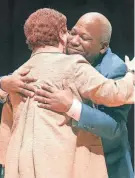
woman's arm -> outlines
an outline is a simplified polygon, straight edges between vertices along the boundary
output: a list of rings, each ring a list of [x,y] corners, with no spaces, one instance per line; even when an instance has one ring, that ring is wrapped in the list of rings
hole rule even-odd
[[[2,112],[1,122],[0,127],[0,164],[4,165],[5,163],[5,159],[8,145],[11,135],[11,131],[13,123],[12,110],[12,108],[10,104],[6,102],[3,107]]]
[[[128,72],[124,78],[117,80],[108,79],[103,76],[85,60],[83,58],[79,60],[76,60],[76,63],[74,69],[74,82],[81,96],[84,98],[92,100],[93,102],[97,104],[101,104],[112,107],[113,106],[118,106],[126,104],[133,104],[134,102],[134,76],[132,73]]]

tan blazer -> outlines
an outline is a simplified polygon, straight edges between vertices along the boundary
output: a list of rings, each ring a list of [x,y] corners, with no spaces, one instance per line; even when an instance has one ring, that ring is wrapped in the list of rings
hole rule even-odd
[[[21,96],[15,93],[11,93],[10,96],[11,105],[7,103],[3,108],[1,129],[0,132],[0,162],[6,166],[5,178],[85,178],[108,178],[101,140],[99,137],[83,130],[79,130],[72,126],[72,122],[61,127],[57,123],[63,121],[67,116],[58,113],[43,109],[37,107],[37,102],[32,98],[23,103]],[[133,103],[133,86],[132,75],[126,76],[123,80],[115,82],[112,80],[107,80],[101,75],[80,55],[69,55],[54,53],[39,53],[37,52],[22,66],[16,72],[26,67],[31,69],[30,74],[34,77],[38,78],[38,81],[32,84],[36,87],[40,87],[44,82],[44,81],[55,87],[62,89],[62,80],[66,79],[74,94],[80,101],[87,98],[99,104],[104,104],[114,106],[122,105],[125,103]]]

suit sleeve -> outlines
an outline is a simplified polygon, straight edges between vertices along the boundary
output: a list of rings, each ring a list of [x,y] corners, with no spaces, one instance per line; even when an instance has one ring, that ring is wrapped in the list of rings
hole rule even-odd
[[[78,122],[74,121],[74,124],[77,124],[77,127],[81,128],[99,136],[106,139],[110,139],[110,140],[120,136],[123,130],[128,128],[126,126],[126,125],[129,109],[130,111],[131,105],[124,105],[119,107],[111,108],[106,107],[102,105],[100,105],[99,104],[98,109],[91,107],[85,104],[82,104],[82,108],[80,118]],[[110,75],[111,78],[115,79],[119,79],[124,76],[126,71],[121,72],[124,74],[120,75],[117,72],[118,76],[114,71],[113,75]],[[121,64],[121,68],[123,67]]]
[[[130,105],[125,105],[118,108],[114,108],[114,112],[112,113],[108,112],[107,114],[105,106],[104,108],[103,106],[101,111],[100,109],[93,108],[85,104],[82,104],[82,109],[79,122],[78,122],[74,121],[74,125],[75,123],[76,122],[76,126],[79,128],[83,129],[99,136],[106,139],[113,139],[120,136],[123,129],[126,129],[126,120],[128,112],[130,108]]]
[[[89,64],[83,60],[78,60],[76,63],[76,65],[74,71],[74,82],[79,92],[82,97],[83,98],[92,100],[93,102],[97,104],[101,104],[112,107],[118,106],[126,104],[130,104],[134,103],[134,93],[133,76],[131,73],[127,73],[126,76],[121,79],[115,80],[105,78],[105,77],[98,72]]]

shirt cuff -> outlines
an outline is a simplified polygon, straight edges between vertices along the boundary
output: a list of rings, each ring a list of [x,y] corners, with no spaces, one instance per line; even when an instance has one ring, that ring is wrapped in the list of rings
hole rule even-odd
[[[72,118],[76,120],[77,121],[81,120],[80,119],[81,112],[82,108],[82,104],[79,100],[75,99],[73,99],[73,102],[71,107],[68,112],[66,112],[67,115]]]

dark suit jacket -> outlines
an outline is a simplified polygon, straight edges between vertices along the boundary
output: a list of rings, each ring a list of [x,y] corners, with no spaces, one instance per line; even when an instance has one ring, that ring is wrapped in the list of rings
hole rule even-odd
[[[130,105],[125,105],[120,107],[110,108],[103,106],[95,105],[95,109],[85,104],[82,105],[82,110],[80,120],[78,123],[78,127],[84,129],[93,133],[101,137],[102,139],[103,146],[107,165],[109,178],[134,178],[132,165],[131,163],[130,150],[128,139],[128,135],[127,126],[126,127],[128,113],[130,109]],[[111,52],[111,49],[108,49],[107,53],[105,55],[102,60],[96,67],[97,70],[103,75],[108,78],[117,79],[123,77],[125,74],[127,69],[126,66],[122,60],[116,55]]]

